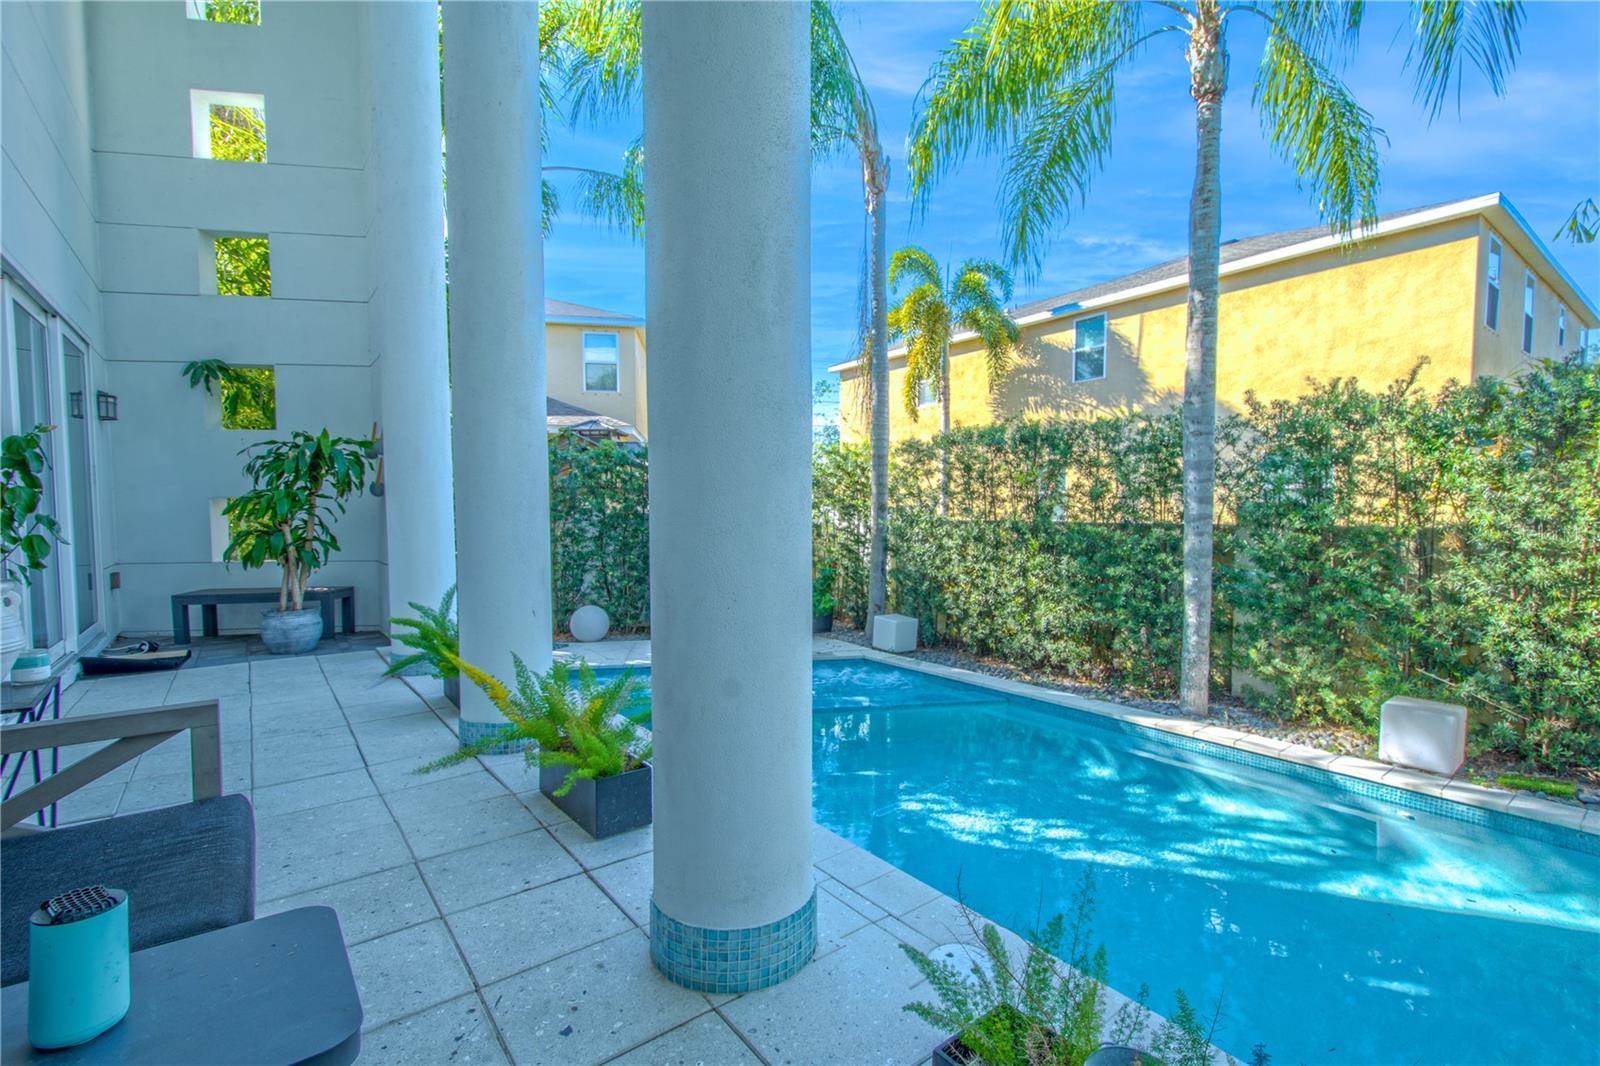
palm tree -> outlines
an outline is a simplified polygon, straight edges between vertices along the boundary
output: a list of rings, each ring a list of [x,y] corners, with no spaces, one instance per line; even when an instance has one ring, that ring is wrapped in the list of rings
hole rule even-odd
[[[868,619],[886,610],[889,429],[885,212],[889,170],[879,137],[876,113],[828,0],[811,0],[811,135],[814,159],[825,159],[842,150],[856,153],[862,170],[865,229],[859,346],[868,367],[868,395],[871,411],[871,520],[868,601]],[[559,63],[574,119],[597,120],[625,112],[639,97],[641,78],[641,0],[558,0],[541,8],[541,54],[549,23],[552,62]],[[642,156],[637,144],[618,182],[599,178],[585,188],[585,211],[643,229]]]
[[[903,398],[908,415],[916,421],[923,383],[937,385],[941,410],[941,433],[951,430],[950,343],[958,330],[976,334],[984,349],[991,386],[1007,371],[1020,331],[1004,307],[1012,297],[1013,285],[1009,272],[992,260],[968,259],[949,275],[943,275],[935,258],[921,247],[909,246],[896,250],[889,265],[888,282],[899,293],[903,281],[910,285],[887,315],[893,337],[905,341],[907,358]],[[942,514],[948,494],[948,470],[941,455],[940,510]]]
[[[1184,622],[1179,699],[1186,714],[1209,712],[1215,447],[1215,395],[1220,222],[1220,121],[1228,70],[1226,29],[1236,19],[1261,19],[1267,31],[1251,97],[1269,143],[1291,166],[1333,231],[1347,241],[1375,221],[1380,131],[1337,74],[1354,48],[1366,8],[1359,0],[1148,0],[1142,4],[1107,0],[991,0],[964,35],[941,53],[919,98],[910,152],[913,195],[925,207],[931,184],[974,150],[1005,154],[999,195],[1008,254],[1036,274],[1049,237],[1085,197],[1093,176],[1110,154],[1117,74],[1161,38],[1183,43],[1195,111],[1196,162],[1189,217],[1189,287],[1183,408]],[[1409,9],[1411,44],[1406,59],[1419,101],[1436,117],[1470,62],[1499,94],[1518,51],[1523,5],[1514,1],[1417,0]]]

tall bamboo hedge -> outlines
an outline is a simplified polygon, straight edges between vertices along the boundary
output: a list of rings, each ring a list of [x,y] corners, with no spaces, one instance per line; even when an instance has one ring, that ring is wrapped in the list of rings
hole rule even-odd
[[[1600,764],[1600,367],[1545,363],[1511,382],[1488,380],[1426,396],[1408,379],[1379,394],[1336,380],[1295,401],[1253,402],[1219,426],[1216,657],[1220,685],[1231,667],[1250,677],[1247,696],[1280,717],[1373,727],[1380,701],[1397,692],[1453,699],[1474,708],[1477,737],[1498,748],[1555,768]],[[919,618],[926,638],[1093,680],[1164,694],[1174,689],[1181,629],[1180,430],[1176,414],[1062,423],[1006,422],[898,447],[891,482],[891,607]],[[842,610],[859,619],[865,607],[867,462],[860,446],[819,448],[814,475],[814,551],[837,572]],[[949,466],[950,493],[940,510],[940,464]]]

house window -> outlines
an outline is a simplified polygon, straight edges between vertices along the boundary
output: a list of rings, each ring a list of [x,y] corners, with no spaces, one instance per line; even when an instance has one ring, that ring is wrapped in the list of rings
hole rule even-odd
[[[271,297],[270,241],[267,236],[215,236],[213,240],[216,289],[217,294],[227,296]]]
[[[186,13],[189,19],[226,23],[249,25],[259,25],[261,20],[260,0],[185,0]]]
[[[619,339],[616,333],[585,333],[583,339],[583,350],[584,392],[619,392]]]
[[[1487,326],[1497,331],[1500,293],[1502,247],[1498,239],[1490,238],[1487,265],[1486,315],[1485,320]]]
[[[919,407],[932,406],[938,402],[938,393],[937,384],[932,378],[923,378],[918,382],[917,391],[917,402]]]
[[[1525,272],[1524,305],[1522,336],[1522,352],[1531,354],[1533,343],[1536,285],[1534,276],[1531,272]]]
[[[1106,316],[1102,314],[1091,318],[1082,319],[1075,323],[1075,335],[1073,351],[1073,382],[1083,382],[1105,378],[1106,371],[1106,347],[1107,325]]]
[[[190,90],[193,156],[197,158],[262,163],[267,161],[264,97],[258,94],[201,90]]]
[[[231,366],[220,383],[221,423],[223,430],[276,430],[275,371],[272,367]]]
[[[1566,310],[1564,306],[1558,305],[1557,312],[1557,345],[1558,351],[1565,352],[1566,346],[1566,336],[1567,322]]]

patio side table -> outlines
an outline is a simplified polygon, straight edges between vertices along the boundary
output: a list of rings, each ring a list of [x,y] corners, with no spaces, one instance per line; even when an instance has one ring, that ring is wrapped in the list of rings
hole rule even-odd
[[[331,907],[299,908],[136,952],[131,957],[131,1006],[123,1020],[93,1040],[76,1047],[45,1052],[34,1049],[27,1039],[28,982],[12,985],[0,993],[0,1060],[8,1064],[168,1066],[350,1066],[360,1053],[363,1014],[338,920]]]
[[[14,725],[45,720],[47,712],[51,719],[60,719],[61,675],[54,671],[49,679],[41,682],[0,684],[0,721]],[[31,762],[33,783],[37,784],[46,778],[42,768],[42,753],[38,750],[28,753],[0,756],[0,779],[4,780],[3,799],[10,799],[24,765]],[[38,825],[53,828],[57,825],[57,805],[53,803],[38,812]],[[51,748],[49,754],[51,776],[59,771],[59,749]]]

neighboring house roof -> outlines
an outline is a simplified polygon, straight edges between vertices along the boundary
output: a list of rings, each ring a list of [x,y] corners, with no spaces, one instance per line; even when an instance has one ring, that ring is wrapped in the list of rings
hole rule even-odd
[[[547,430],[552,433],[566,431],[591,434],[604,433],[635,440],[642,439],[634,427],[620,420],[591,411],[552,397],[547,397]]]
[[[645,323],[643,318],[570,302],[545,298],[545,316],[547,322],[559,324],[606,325],[621,327],[643,327]]]
[[[1562,297],[1570,305],[1582,307],[1592,319],[1600,320],[1600,310],[1554,258],[1540,238],[1501,193],[1382,214],[1366,238],[1378,237],[1479,214],[1487,215],[1528,260],[1534,253],[1565,290]],[[1070,316],[1138,297],[1188,286],[1188,261],[1186,256],[1069,292],[1023,304],[1011,310],[1010,315],[1020,326]],[[1325,224],[1226,241],[1220,249],[1221,277],[1339,246],[1339,241]],[[860,360],[850,359],[829,367],[830,373],[854,368]],[[976,335],[964,330],[951,338],[955,343]],[[904,355],[904,344],[891,347],[890,357]]]

